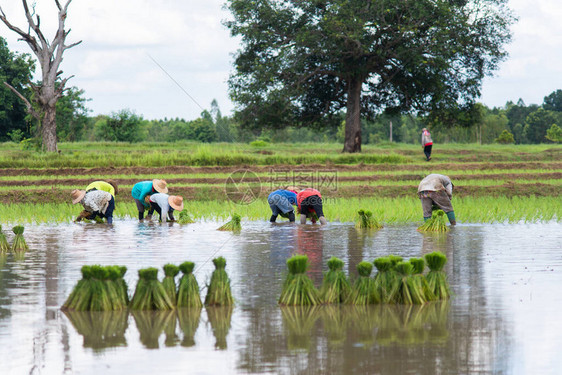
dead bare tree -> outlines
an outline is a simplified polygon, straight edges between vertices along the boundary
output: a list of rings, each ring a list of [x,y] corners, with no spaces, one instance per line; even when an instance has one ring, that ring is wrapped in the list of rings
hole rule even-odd
[[[40,82],[36,84],[28,82],[34,94],[32,101],[26,98],[8,83],[4,82],[20,99],[24,101],[28,111],[40,123],[43,148],[49,152],[57,152],[56,125],[56,102],[62,97],[67,82],[72,76],[62,79],[57,84],[57,80],[63,72],[58,69],[63,59],[63,52],[81,43],[81,41],[69,45],[65,45],[66,36],[71,32],[64,29],[68,7],[72,0],[68,0],[62,7],[59,0],[54,0],[58,10],[58,28],[52,42],[47,40],[40,28],[40,16],[30,12],[27,0],[22,1],[30,31],[26,32],[9,22],[0,5],[0,20],[11,30],[17,33],[22,41],[27,43],[37,58],[41,68],[42,78]],[[35,102],[36,108],[32,105],[31,101]],[[31,35],[32,31],[36,35]]]

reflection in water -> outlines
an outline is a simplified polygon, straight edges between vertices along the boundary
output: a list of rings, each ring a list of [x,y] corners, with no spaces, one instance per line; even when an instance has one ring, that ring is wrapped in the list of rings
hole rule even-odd
[[[194,337],[200,323],[201,307],[195,307],[191,308],[179,308],[177,312],[178,314],[179,325],[182,332],[183,336],[182,340],[180,344],[183,347],[191,347],[195,345],[195,341]]]
[[[333,347],[341,347],[344,345],[347,335],[347,331],[350,317],[345,307],[337,305],[325,305],[320,310],[320,316],[323,323],[323,328],[329,345]]]
[[[215,346],[216,349],[224,350],[227,349],[227,336],[231,327],[231,323],[233,308],[233,306],[207,306],[206,309],[208,320],[211,326],[212,331],[215,338],[216,339]]]
[[[297,350],[302,349],[308,351],[310,348],[312,334],[315,324],[319,317],[319,306],[284,306],[280,307],[283,320],[283,325],[285,329],[287,337],[287,346],[289,350]]]
[[[106,348],[122,346],[127,346],[127,342],[125,337],[125,333],[128,327],[128,313],[125,311],[65,311],[64,313],[78,333],[83,336],[83,346],[86,348],[92,348],[94,352],[101,353]]]
[[[301,225],[297,227],[297,250],[291,255],[298,254],[307,255],[309,262],[309,269],[307,273],[309,276],[317,286],[321,284],[323,276],[322,269],[323,271],[323,231],[321,227],[309,225]]]
[[[170,325],[173,325],[175,331],[176,319],[175,311],[171,310],[165,311],[151,311],[133,310],[132,313],[138,330],[140,335],[140,340],[147,349],[155,349],[159,348],[159,338],[164,331],[168,331]]]

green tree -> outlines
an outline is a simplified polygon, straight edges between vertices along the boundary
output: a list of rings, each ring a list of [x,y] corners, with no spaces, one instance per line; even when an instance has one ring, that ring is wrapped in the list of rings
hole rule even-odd
[[[495,140],[496,143],[505,144],[513,144],[515,141],[513,135],[506,129],[502,131],[502,132]]]
[[[89,99],[83,98],[84,90],[74,87],[70,87],[57,102],[56,107],[57,136],[60,141],[81,141],[88,124],[88,113],[90,110],[86,107],[86,103]]]
[[[310,125],[339,126],[339,121],[331,115],[346,108],[344,152],[361,152],[361,113],[371,116],[385,108],[437,112],[446,108],[469,105],[479,96],[482,79],[493,70],[506,55],[502,46],[512,38],[508,27],[515,21],[505,0],[382,0],[378,1],[352,0],[279,1],[271,0],[228,0],[227,5],[234,18],[226,23],[233,36],[241,37],[242,46],[235,59],[236,71],[229,81],[231,97],[239,104],[238,119],[247,127],[281,127],[289,125]]]
[[[527,117],[523,132],[523,137],[530,143],[541,143],[545,141],[548,129],[559,121],[560,117],[556,112],[546,110],[542,108],[538,108],[537,110],[529,114]]]
[[[96,136],[98,140],[122,142],[138,142],[144,140],[141,131],[142,118],[138,116],[129,110],[125,109],[118,112],[114,112],[110,117],[102,118],[96,123]]]
[[[188,135],[189,139],[196,140],[202,142],[213,142],[217,140],[217,135],[215,127],[212,121],[208,118],[201,117],[188,123]]]
[[[547,133],[546,138],[551,141],[555,143],[562,143],[562,130],[558,125],[554,124],[547,130]]]
[[[544,98],[543,107],[546,110],[554,111],[558,112],[562,112],[562,89],[561,91],[560,89],[553,92]]]
[[[0,140],[6,140],[10,138],[8,134],[20,134],[25,137],[31,136],[29,126],[26,120],[26,108],[23,102],[11,92],[11,90],[4,83],[4,81],[19,91],[31,95],[27,86],[28,82],[32,79],[32,75],[35,68],[33,62],[28,54],[18,54],[10,51],[4,38],[0,37]],[[18,132],[12,133],[17,130]]]

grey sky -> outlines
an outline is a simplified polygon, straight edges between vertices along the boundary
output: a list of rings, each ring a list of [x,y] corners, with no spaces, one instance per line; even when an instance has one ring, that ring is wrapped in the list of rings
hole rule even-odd
[[[70,6],[67,24],[72,30],[67,43],[82,40],[82,44],[67,51],[62,66],[64,76],[75,75],[69,82],[69,86],[76,86],[85,90],[85,97],[92,99],[88,104],[95,114],[106,114],[127,108],[148,119],[181,117],[189,120],[199,117],[202,107],[208,109],[212,100],[216,98],[223,113],[229,115],[234,106],[228,98],[227,80],[232,68],[232,54],[238,47],[237,41],[231,38],[221,21],[228,17],[228,12],[222,9],[223,0],[189,1],[181,0],[73,0]],[[515,101],[520,97],[528,104],[540,104],[545,96],[557,89],[562,89],[562,65],[560,61],[562,41],[562,4],[557,0],[511,0],[510,5],[520,19],[513,28],[514,40],[507,48],[511,55],[494,77],[485,79],[481,101],[489,106],[502,106],[509,100]],[[0,4],[11,21],[27,30],[20,0],[0,0]],[[43,27],[53,30],[57,15],[53,0],[36,0]],[[1,24],[0,34],[7,39],[11,50],[30,53],[27,43],[17,41],[16,35]],[[155,63],[151,57],[158,62],[175,81],[196,100],[195,104]],[[53,35],[54,31],[47,31],[45,35]]]

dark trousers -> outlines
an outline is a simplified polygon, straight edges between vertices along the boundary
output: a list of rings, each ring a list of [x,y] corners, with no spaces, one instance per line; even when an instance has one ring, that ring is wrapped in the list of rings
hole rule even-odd
[[[429,160],[431,156],[432,145],[426,145],[424,148],[424,153],[426,157],[427,160]]]

